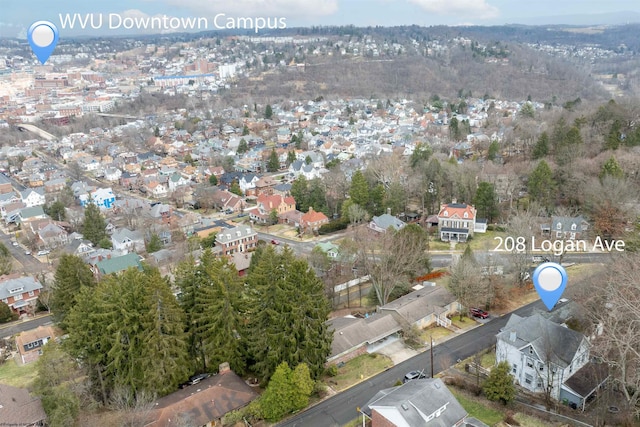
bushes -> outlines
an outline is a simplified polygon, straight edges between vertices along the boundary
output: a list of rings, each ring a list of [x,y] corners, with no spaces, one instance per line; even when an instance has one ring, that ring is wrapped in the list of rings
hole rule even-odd
[[[349,223],[348,219],[343,217],[337,220],[328,223],[321,226],[318,231],[320,235],[333,233],[334,232],[347,229]]]

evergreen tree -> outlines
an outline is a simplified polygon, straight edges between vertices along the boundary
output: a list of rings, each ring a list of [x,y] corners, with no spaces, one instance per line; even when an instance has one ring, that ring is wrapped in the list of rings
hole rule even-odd
[[[82,233],[84,238],[90,241],[96,246],[103,238],[107,237],[105,220],[98,207],[91,199],[89,202],[85,208],[84,213],[84,220],[82,226]]]
[[[239,143],[237,150],[238,155],[239,154],[243,154],[246,153],[249,149],[247,141],[243,138],[242,138]]]
[[[511,369],[510,364],[506,361],[502,361],[493,368],[490,373],[483,386],[483,391],[488,399],[494,401],[499,401],[506,405],[514,399],[516,395],[516,391],[512,376],[510,373]]]
[[[280,166],[279,158],[274,148],[270,153],[266,168],[268,172],[276,172],[279,170]]]
[[[156,252],[162,249],[163,245],[162,241],[157,233],[153,233],[150,237],[148,242],[146,242],[146,249],[147,253],[151,253]]]
[[[481,182],[478,186],[473,202],[479,217],[488,219],[490,223],[498,213],[497,196],[493,185],[487,182]]]
[[[308,198],[309,190],[308,182],[303,175],[300,175],[293,183],[290,191],[296,202],[296,206],[298,210],[304,212],[308,211],[309,203],[309,196]]]
[[[88,292],[86,287],[82,288],[77,297],[77,303],[67,317],[69,337],[65,342],[71,355],[80,360],[91,370],[90,374],[103,402],[108,401],[110,394],[121,389],[134,401],[143,393],[156,392],[161,395],[171,392],[189,376],[189,363],[184,325],[184,315],[177,302],[168,283],[156,269],[146,268],[143,272],[132,268],[119,275],[111,275],[102,280],[95,289]]]
[[[308,207],[313,207],[315,211],[321,212],[328,213],[327,201],[326,194],[325,186],[320,178],[315,178],[309,182],[309,191],[307,201],[308,205],[307,210],[308,212]]]
[[[624,178],[624,172],[617,161],[614,156],[611,156],[603,165],[600,172],[599,177],[602,181],[606,177],[611,177],[616,179],[620,179]]]
[[[350,198],[354,203],[364,207],[370,206],[369,205],[370,198],[369,193],[369,187],[365,177],[362,172],[359,170],[353,174],[349,191]]]
[[[2,301],[0,301],[0,324],[12,321],[18,319],[18,315],[12,311],[12,310],[7,304]]]
[[[547,132],[543,132],[538,139],[535,145],[533,150],[532,155],[534,159],[540,159],[548,155],[549,151],[549,137]]]
[[[623,141],[622,128],[622,124],[619,120],[615,120],[612,124],[609,132],[605,140],[604,148],[610,150],[617,150]]]
[[[66,214],[66,207],[62,201],[56,200],[50,205],[45,205],[44,208],[45,213],[53,219],[57,221],[66,221],[67,217]]]
[[[273,112],[272,108],[270,104],[267,104],[265,108],[265,112],[264,117],[265,115],[265,119],[271,119],[273,116]]]
[[[288,414],[304,408],[309,404],[309,399],[314,387],[314,381],[311,379],[309,370],[306,364],[300,364],[292,371],[287,363],[283,362],[277,367],[265,392],[260,399],[260,407],[263,415],[266,420],[273,421],[279,420]]]
[[[461,136],[461,132],[458,119],[454,116],[450,121],[449,126],[449,130],[450,138],[454,140],[459,140]]]
[[[233,181],[229,189],[230,192],[239,196],[242,196],[243,194],[243,193],[237,181]]]
[[[260,403],[261,415],[268,421],[277,421],[281,419],[286,415],[292,412],[292,399],[293,391],[291,385],[291,370],[289,366],[286,362],[282,362],[277,367],[264,393],[260,399]]]
[[[488,154],[487,156],[488,160],[495,160],[497,157],[500,151],[500,146],[497,140],[493,140],[490,144],[488,150]]]
[[[553,178],[551,169],[547,163],[543,160],[541,160],[529,176],[528,186],[528,190],[531,200],[539,202],[543,206],[548,208],[551,206],[556,194],[556,184]]]
[[[332,338],[325,323],[331,307],[324,293],[324,286],[304,259],[297,259],[290,248],[286,247],[281,253],[277,253],[273,247],[269,246],[257,250],[259,261],[252,268],[247,278],[247,285],[250,291],[247,296],[247,327],[246,332],[248,353],[253,361],[252,369],[264,384],[270,379],[279,363],[286,362],[293,366],[303,363],[307,364],[313,378],[318,378],[323,371],[327,356],[330,354]]]
[[[76,304],[79,293],[82,288],[87,287],[94,288],[96,284],[94,275],[85,262],[80,258],[76,256],[68,254],[63,254],[60,259],[57,267],[55,273],[50,305],[53,315],[53,319],[61,329],[66,330],[67,326],[66,318],[69,313]]]
[[[211,185],[216,186],[218,184],[218,180],[216,176],[212,174],[213,175],[210,175],[208,180]]]
[[[243,126],[242,135],[244,136],[249,135],[250,131],[247,125],[248,124],[244,124]]]
[[[433,151],[430,145],[426,143],[419,143],[416,147],[412,154],[410,158],[410,165],[412,169],[416,169],[419,165],[427,163],[432,155]]]
[[[242,283],[239,278],[236,268],[225,259],[217,258],[208,249],[202,256],[196,273],[204,279],[195,296],[192,318],[195,326],[195,339],[201,344],[207,367],[215,367],[224,362],[228,362],[234,371],[240,373],[244,372],[245,368],[240,334],[241,318],[239,311],[242,291]]]
[[[296,155],[294,151],[288,151],[287,156],[287,165],[289,165],[296,161]]]

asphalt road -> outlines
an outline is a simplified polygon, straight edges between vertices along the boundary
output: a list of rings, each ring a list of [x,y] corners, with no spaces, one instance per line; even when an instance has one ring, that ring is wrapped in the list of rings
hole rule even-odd
[[[37,328],[39,326],[48,324],[52,324],[51,315],[48,315],[34,319],[20,322],[14,322],[9,325],[3,325],[0,329],[0,338],[6,338],[25,331]]]
[[[24,246],[13,246],[11,235],[6,234],[0,230],[0,241],[4,244],[15,259],[22,264],[25,272],[36,273],[46,270],[47,266],[43,264],[36,258],[32,255],[26,255]]]
[[[314,406],[278,424],[281,427],[328,427],[341,426],[349,422],[358,416],[357,408],[362,406],[380,390],[391,387],[408,372],[414,370],[424,370],[430,373],[430,353],[426,351],[391,368],[341,393],[337,394]],[[434,370],[436,374],[456,363],[458,359],[465,359],[495,344],[496,340],[495,336],[508,320],[509,314],[502,317],[495,318],[479,327],[457,336],[434,347]],[[546,310],[541,301],[536,301],[514,311],[514,313],[523,316],[528,316],[535,310]]]

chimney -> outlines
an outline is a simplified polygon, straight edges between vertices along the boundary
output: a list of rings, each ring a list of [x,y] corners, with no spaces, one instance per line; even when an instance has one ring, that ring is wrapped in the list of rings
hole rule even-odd
[[[231,371],[230,368],[230,366],[228,362],[224,362],[219,365],[219,374],[223,374]]]
[[[313,207],[310,206],[308,210],[309,213],[314,212]]]
[[[454,204],[458,203],[457,202],[457,198],[452,198],[452,199],[451,203]]]
[[[387,214],[390,215],[391,215],[391,208],[387,208]]]
[[[509,339],[511,342],[515,342],[517,337],[516,331],[510,331]]]

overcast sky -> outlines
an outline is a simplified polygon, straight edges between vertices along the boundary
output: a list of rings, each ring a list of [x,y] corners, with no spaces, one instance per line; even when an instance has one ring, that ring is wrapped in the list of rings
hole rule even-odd
[[[380,25],[384,26],[399,25],[496,25],[510,23],[534,24],[557,23],[557,17],[567,15],[568,24],[584,23],[584,16],[625,12],[623,20],[639,21],[640,11],[640,2],[636,0],[539,0],[535,1],[517,0],[231,0],[58,0],[0,0],[0,36],[11,37],[24,34],[31,23],[37,20],[48,20],[58,24],[60,20],[59,14],[75,13],[116,14],[123,16],[147,16],[204,17],[211,20],[217,14],[223,13],[228,17],[284,17],[288,27],[319,25],[341,25],[352,24],[357,26]],[[66,33],[89,35],[98,31],[90,29],[77,30]],[[575,15],[583,15],[580,21]],[[592,23],[599,23],[599,17]],[[61,30],[61,38],[66,32]]]

